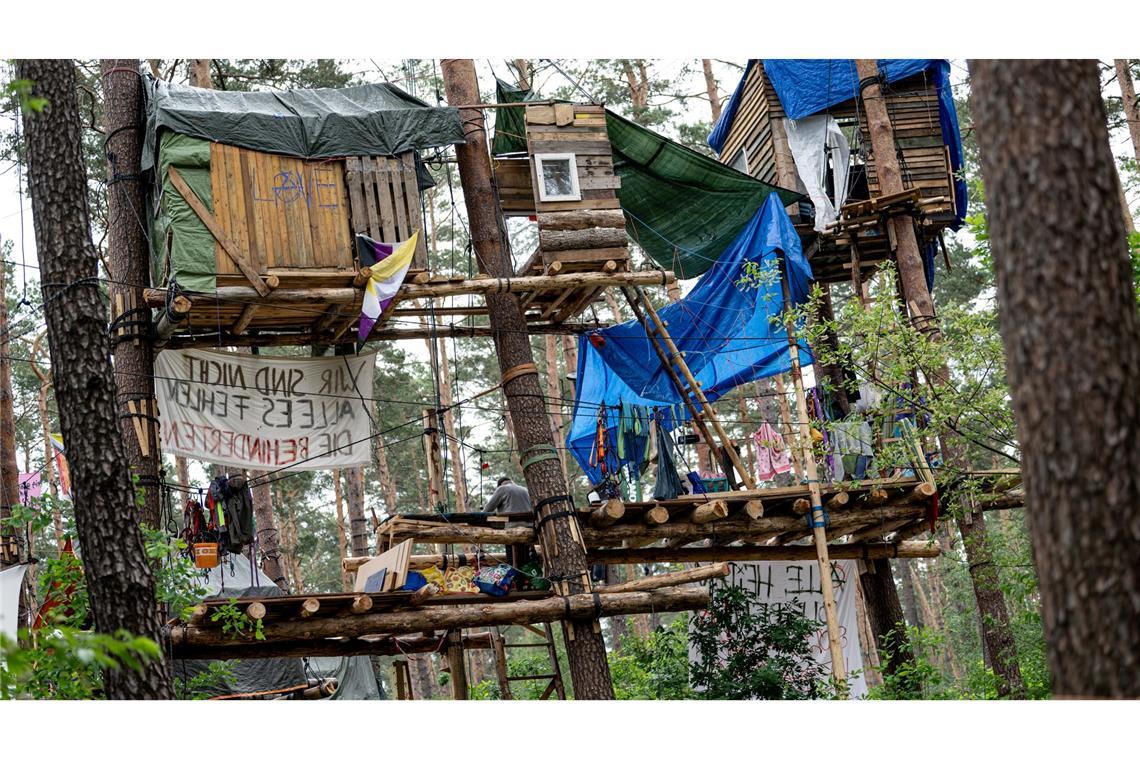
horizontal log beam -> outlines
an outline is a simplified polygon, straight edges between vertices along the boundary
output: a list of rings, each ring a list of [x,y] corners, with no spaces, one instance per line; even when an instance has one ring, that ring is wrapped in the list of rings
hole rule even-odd
[[[415,555],[410,555],[409,570],[419,570],[443,564],[446,557],[449,566],[457,563],[475,566],[479,562],[484,565],[506,563],[508,558],[503,554],[484,554],[479,557],[470,553],[459,555],[427,554]],[[350,572],[355,572],[359,567],[375,557],[349,557],[342,560],[343,569]]]
[[[653,547],[634,549],[595,549],[587,552],[587,561],[606,564],[639,564],[649,562],[763,561],[793,561],[818,559],[814,544],[790,546],[720,546],[681,548]],[[833,560],[842,559],[927,558],[937,557],[941,553],[938,545],[923,541],[912,541],[899,544],[833,544],[828,546],[829,557]]]
[[[263,625],[264,641],[240,638],[235,639],[217,629],[194,626],[179,626],[169,629],[170,642],[174,656],[182,656],[180,651],[216,650],[216,659],[231,659],[280,642],[316,642],[326,638],[359,637],[377,634],[401,634],[473,627],[552,622],[568,619],[583,619],[652,612],[668,612],[706,608],[710,597],[706,588],[682,588],[650,591],[598,594],[582,594],[531,601],[491,604],[481,603],[428,607],[408,611],[372,613],[343,618],[272,622]]]
[[[641,271],[637,272],[614,272],[610,273],[588,272],[553,275],[544,275],[503,278],[485,278],[452,282],[403,285],[396,298],[400,300],[415,298],[435,297],[473,293],[514,293],[558,291],[589,287],[601,287],[631,285],[666,285],[676,282],[673,271]]]
[[[640,591],[671,587],[729,575],[730,569],[727,562],[721,562],[716,564],[675,572],[658,575],[649,576],[596,589],[600,593],[616,593],[632,591]]]
[[[249,647],[239,652],[213,646],[184,645],[174,650],[174,659],[258,659],[282,657],[323,656],[349,656],[364,655],[395,656],[442,651],[446,641],[444,636],[425,635],[427,636],[334,638],[321,639],[310,641],[290,641],[262,642],[256,647]],[[468,649],[491,649],[491,634],[487,632],[475,632],[463,635],[463,648]]]
[[[597,530],[584,526],[582,532],[587,546],[613,545],[625,539],[687,539],[691,542],[705,538],[747,538],[766,533],[770,534],[808,530],[802,518],[787,516],[766,516],[745,522],[731,521],[721,521],[705,524],[673,522],[657,526],[647,526],[643,524],[618,524],[602,530]],[[830,523],[833,529],[864,525],[874,522],[904,519],[920,519],[925,512],[922,506],[881,507],[873,510],[845,510],[830,515]]]

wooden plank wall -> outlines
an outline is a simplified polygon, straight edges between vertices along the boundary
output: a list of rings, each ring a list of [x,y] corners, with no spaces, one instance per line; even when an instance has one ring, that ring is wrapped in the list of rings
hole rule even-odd
[[[943,197],[953,198],[953,183],[939,120],[937,88],[929,78],[920,75],[891,84],[886,99],[900,149],[900,159],[905,188],[918,187],[924,198]],[[742,147],[747,150],[749,175],[776,185],[777,181],[771,126],[773,120],[786,116],[770,82],[764,73],[762,65],[756,64],[751,70],[745,83],[740,106],[720,156],[722,162],[730,164]],[[828,109],[841,125],[851,126],[858,119],[864,142],[870,144],[865,115],[859,103],[851,100]],[[868,181],[872,195],[879,193],[873,160],[868,166]]]
[[[608,266],[626,270],[629,266],[629,255],[620,206],[616,193],[621,179],[615,174],[611,148],[606,127],[604,106],[567,104],[535,105],[526,107],[526,126],[529,157],[545,153],[574,153],[581,199],[575,201],[539,202],[533,159],[531,169],[532,197],[539,228],[539,246],[543,265],[548,270],[556,261],[561,271],[598,271]]]
[[[350,220],[353,234],[361,233],[385,243],[397,243],[409,239],[414,232],[423,230],[423,216],[413,154],[409,151],[394,157],[350,157],[345,159],[346,177],[351,209]],[[425,234],[420,234],[411,269],[424,270],[428,268]]]
[[[508,216],[530,216],[536,213],[533,183],[533,172],[529,156],[507,158],[493,157],[493,169],[503,213]]]
[[[295,270],[318,271],[337,276],[352,276],[354,269],[343,161],[310,161],[214,143],[211,147],[211,180],[214,214],[226,236],[239,246],[260,274],[287,274]],[[248,282],[220,245],[215,245],[218,285],[242,285]]]

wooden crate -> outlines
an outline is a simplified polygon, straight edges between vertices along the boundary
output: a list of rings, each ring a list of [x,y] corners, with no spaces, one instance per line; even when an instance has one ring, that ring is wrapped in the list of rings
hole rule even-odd
[[[428,268],[422,209],[413,154],[407,152],[395,157],[350,157],[345,159],[345,171],[351,210],[350,216],[352,232],[365,234],[376,240],[388,243],[397,243],[407,240],[415,231],[421,231],[412,265],[412,270],[424,270]]]
[[[322,275],[340,282],[350,280],[355,271],[349,220],[349,208],[343,161],[311,161],[214,143],[211,147],[211,185],[215,218],[224,234],[245,254],[253,268],[261,275],[278,274],[284,286],[297,286],[292,275]],[[247,280],[220,244],[215,243],[215,254],[218,286],[249,284]]]

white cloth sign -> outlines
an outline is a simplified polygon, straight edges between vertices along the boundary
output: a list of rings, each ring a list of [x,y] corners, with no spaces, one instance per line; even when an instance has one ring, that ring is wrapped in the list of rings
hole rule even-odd
[[[19,616],[19,598],[21,585],[27,568],[27,564],[20,564],[0,571],[0,631],[11,640],[16,640]]]
[[[847,139],[832,115],[818,114],[785,122],[789,146],[799,175],[815,208],[815,231],[822,231],[837,218],[837,211],[846,201],[850,151]],[[828,197],[825,189],[829,156],[833,173],[834,199]]]
[[[155,369],[163,451],[209,462],[257,470],[288,469],[323,469],[368,463],[371,459],[371,400],[376,354],[314,358],[256,356],[213,350],[163,350],[156,359]]]
[[[761,611],[768,605],[785,604],[792,602],[803,605],[805,615],[822,626],[811,638],[812,657],[830,673],[831,659],[826,623],[826,615],[820,582],[818,562],[755,561],[730,563],[731,573],[723,579],[716,579],[712,586],[729,585],[742,589],[752,600],[754,610]],[[849,697],[855,699],[866,696],[867,686],[863,674],[851,679],[850,674],[863,668],[859,643],[855,601],[855,585],[858,581],[856,562],[852,560],[832,561],[832,577],[838,611],[838,620],[847,672],[849,676]]]

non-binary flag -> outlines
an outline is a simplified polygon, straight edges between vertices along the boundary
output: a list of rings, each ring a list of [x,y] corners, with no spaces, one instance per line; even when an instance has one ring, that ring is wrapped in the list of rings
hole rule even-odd
[[[418,238],[418,230],[406,241],[396,244],[381,243],[361,234],[356,235],[357,254],[361,267],[370,267],[371,274],[366,286],[358,330],[358,349],[363,346],[367,338],[384,309],[388,307],[401,285],[411,264]]]
[[[51,443],[54,451],[60,486],[64,496],[71,497],[71,487],[69,470],[62,435],[52,433],[50,436]]]

